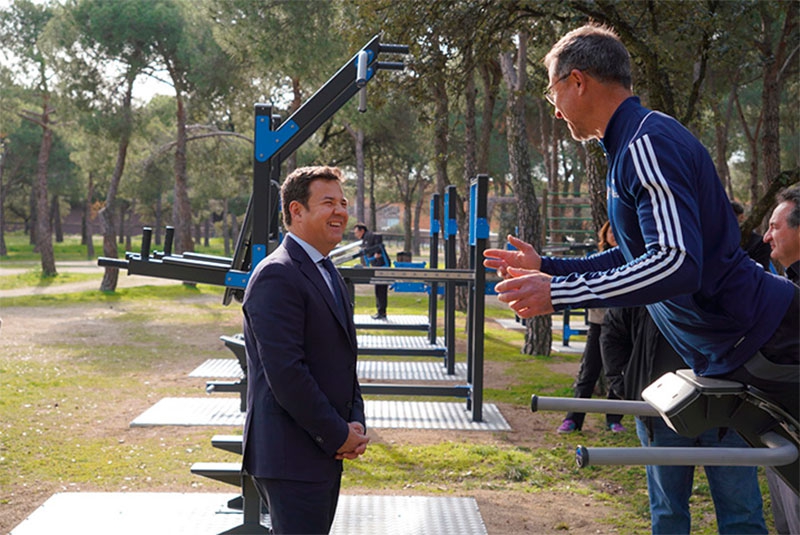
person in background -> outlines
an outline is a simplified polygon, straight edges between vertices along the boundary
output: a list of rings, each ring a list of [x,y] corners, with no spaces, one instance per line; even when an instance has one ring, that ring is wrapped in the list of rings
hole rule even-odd
[[[256,266],[247,285],[243,302],[245,343],[248,369],[247,410],[243,441],[243,471],[253,477],[261,498],[268,504],[274,534],[312,534],[329,533],[337,507],[344,459],[355,459],[366,451],[367,442],[364,404],[356,374],[357,345],[351,305],[342,279],[327,255],[342,239],[348,219],[347,204],[341,184],[342,174],[336,167],[305,167],[297,169],[286,178],[281,189],[284,224],[288,232],[280,246]]]
[[[601,331],[606,309],[589,309],[587,315],[588,329],[584,351],[581,359],[580,366],[574,385],[574,398],[591,398],[602,370],[605,374],[609,399],[621,399],[623,382],[622,371],[625,361],[618,365],[606,361],[605,356],[601,350],[600,341]],[[556,431],[563,434],[581,430],[585,419],[585,413],[569,411]],[[598,252],[606,249],[617,245],[609,223],[605,222],[598,233]],[[621,423],[622,415],[606,414],[606,427],[613,432],[621,432],[626,430]]]
[[[764,243],[763,238],[759,233],[753,230],[745,246],[743,247],[748,256],[760,264],[766,270],[770,269],[770,247]],[[743,205],[737,201],[731,201],[731,206],[737,219],[738,224],[741,225],[745,219],[745,210]]]
[[[645,307],[622,307],[608,309],[600,338],[601,349],[606,358],[628,362],[624,372],[624,399],[641,400],[641,391],[665,373],[685,368],[685,363],[663,337]],[[758,481],[757,468],[753,466],[704,466],[715,509],[718,533],[734,535],[767,533],[763,512],[763,501]],[[648,466],[646,472],[651,519],[651,530],[654,535],[691,534],[690,498],[693,491],[694,466]],[[747,444],[735,431],[722,428],[710,429],[693,438],[681,436],[670,428],[660,417],[640,417],[635,418],[637,435],[643,447],[726,447],[747,448]]]
[[[786,277],[796,285],[800,284],[800,186],[795,185],[780,192],[777,197],[777,204],[770,217],[768,230],[762,239],[771,247],[770,257],[777,264],[783,267]],[[800,533],[800,497],[772,470],[768,468],[766,472],[772,501],[772,510],[776,529],[780,535]]]
[[[771,247],[770,258],[778,264],[783,267],[787,278],[796,284],[800,284],[800,186],[796,185],[782,191],[777,198],[778,204],[773,211],[769,221],[769,228],[762,239]]]
[[[381,267],[385,265],[382,243],[382,236],[369,231],[367,226],[362,223],[357,223],[354,227],[354,234],[357,239],[362,240],[362,262],[366,261],[367,266]],[[388,285],[384,284],[374,284],[377,313],[371,317],[377,320],[385,320],[387,316]]]

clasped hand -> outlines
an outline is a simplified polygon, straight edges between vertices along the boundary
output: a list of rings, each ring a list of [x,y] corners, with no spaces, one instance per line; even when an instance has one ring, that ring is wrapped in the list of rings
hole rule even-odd
[[[339,460],[347,459],[352,460],[363,454],[370,439],[365,433],[365,429],[360,422],[351,422],[347,424],[349,428],[347,439],[337,451],[335,458]]]
[[[554,311],[550,295],[550,284],[551,276],[540,271],[541,265],[541,257],[535,250],[532,245],[513,236],[509,235],[508,240],[517,250],[489,249],[484,251],[484,266],[495,270],[504,279],[495,286],[500,301],[508,304],[511,309],[520,317],[525,318],[552,313]]]

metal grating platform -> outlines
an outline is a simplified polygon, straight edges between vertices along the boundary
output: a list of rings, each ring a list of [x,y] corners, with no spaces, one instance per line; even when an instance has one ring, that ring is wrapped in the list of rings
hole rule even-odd
[[[427,336],[390,336],[368,335],[357,335],[358,355],[411,356],[421,356],[444,357],[447,349],[442,337],[437,338],[437,344],[430,344]]]
[[[210,493],[58,493],[51,497],[29,517],[12,530],[11,535],[39,535],[47,533],[58,533],[62,535],[139,535],[146,533],[153,535],[214,535],[240,525],[242,521],[241,512],[228,509],[226,505],[232,494]],[[467,497],[389,496],[363,496],[341,495],[335,520],[331,531],[331,535],[454,535],[458,534],[483,535],[487,533],[475,499]],[[262,519],[262,525],[269,526],[268,515]]]
[[[189,377],[216,378],[243,378],[244,374],[238,360],[226,358],[227,359],[209,359],[189,373]]]
[[[467,368],[466,363],[455,363],[455,375],[448,375],[445,368],[441,362],[407,362],[359,360],[357,366],[357,373],[359,378],[363,380],[431,381],[465,381]],[[209,359],[189,373],[189,377],[215,378],[243,378],[242,370],[237,360],[233,359]]]
[[[483,404],[483,422],[473,422],[464,402],[426,402],[365,400],[365,409],[368,427],[381,428],[471,430],[482,431],[503,431],[512,429],[494,404]],[[246,414],[241,412],[239,399],[227,397],[208,397],[206,398],[166,398],[162,399],[131,422],[130,427],[171,426],[243,426]]]
[[[365,411],[367,415],[367,426],[378,428],[423,429],[471,430],[480,431],[510,431],[511,428],[495,405],[484,403],[482,407],[483,411],[483,422],[471,422],[471,413],[466,410],[466,402],[427,402],[366,400],[365,405]]]
[[[246,414],[240,411],[240,398],[214,396],[203,398],[163,398],[131,422],[130,427],[169,426],[232,426],[243,427]]]
[[[422,361],[416,362],[374,361],[360,359],[357,364],[357,374],[360,380],[433,381],[466,381],[467,365],[463,362],[455,363],[454,375],[448,375],[445,368],[441,362],[426,362]]]
[[[449,497],[393,496],[344,496],[340,500],[331,535],[459,535],[464,534],[481,535],[488,534],[474,498]]]
[[[354,325],[358,329],[391,330],[420,330],[427,331],[429,328],[429,317],[422,315],[387,315],[386,320],[377,320],[366,314],[354,314]]]

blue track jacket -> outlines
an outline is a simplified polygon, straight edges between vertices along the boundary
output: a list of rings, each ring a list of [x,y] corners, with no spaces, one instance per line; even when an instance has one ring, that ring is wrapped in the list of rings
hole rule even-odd
[[[770,338],[790,305],[794,290],[790,281],[769,273],[748,257],[740,245],[740,230],[709,153],[695,137],[673,117],[641,107],[638,97],[630,97],[619,106],[608,125],[602,143],[608,159],[607,196],[609,219],[619,246],[592,257],[573,259],[542,257],[542,271],[552,275],[551,300],[556,311],[574,306],[603,307],[646,305],[664,336],[698,375],[720,375],[738,368]]]

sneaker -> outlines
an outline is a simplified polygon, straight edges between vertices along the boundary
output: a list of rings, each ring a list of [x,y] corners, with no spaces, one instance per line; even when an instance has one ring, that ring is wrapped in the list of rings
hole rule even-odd
[[[387,318],[388,317],[384,314],[377,314],[377,313],[371,316],[371,318],[375,320],[386,320]]]
[[[577,428],[576,424],[573,420],[569,419],[565,419],[559,427],[558,426],[557,432],[561,434],[565,434],[574,432]]]
[[[627,430],[626,429],[622,424],[618,423],[613,423],[608,426],[608,428],[611,432],[616,433],[624,432]]]

